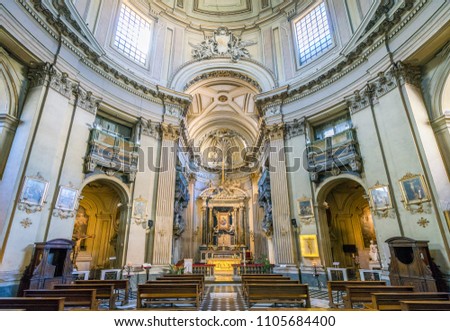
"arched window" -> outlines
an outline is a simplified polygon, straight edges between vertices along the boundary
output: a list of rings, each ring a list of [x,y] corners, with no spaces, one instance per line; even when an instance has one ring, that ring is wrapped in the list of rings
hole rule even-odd
[[[297,45],[299,60],[299,64],[301,65],[305,64],[331,48],[333,44],[333,40],[326,8],[325,2],[322,2],[302,16],[294,23],[296,36]]]
[[[122,4],[120,9],[116,32],[114,40],[114,46],[122,53],[137,63],[144,65],[146,64],[149,50],[151,35],[151,26],[149,22],[125,4]]]

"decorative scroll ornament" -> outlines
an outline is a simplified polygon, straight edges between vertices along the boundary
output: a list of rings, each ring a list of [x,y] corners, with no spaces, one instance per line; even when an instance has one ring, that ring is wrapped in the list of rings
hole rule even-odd
[[[195,60],[201,60],[208,59],[215,56],[230,56],[233,62],[237,62],[242,58],[251,58],[250,54],[246,47],[257,44],[253,41],[244,41],[237,37],[225,27],[219,27],[213,34],[213,36],[206,39],[204,41],[197,45],[189,43],[192,48],[193,46],[192,55]]]

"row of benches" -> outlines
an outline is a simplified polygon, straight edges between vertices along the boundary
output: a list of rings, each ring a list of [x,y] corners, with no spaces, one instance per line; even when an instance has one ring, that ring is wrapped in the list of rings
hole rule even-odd
[[[387,310],[418,309],[419,307],[411,303],[413,301],[422,301],[422,307],[426,307],[424,301],[433,303],[433,308],[429,307],[429,309],[438,310],[438,306],[441,305],[441,309],[448,309],[450,300],[450,294],[445,292],[415,292],[413,286],[387,286],[384,281],[331,281],[327,284],[330,307],[337,307],[338,303],[334,302],[332,293],[336,292],[338,297],[344,293],[346,294],[342,296],[344,309],[353,309],[357,305],[362,308],[377,310]],[[406,303],[401,302],[406,301]]]
[[[124,291],[124,298],[122,305],[127,303],[129,299],[129,280],[78,280],[73,284],[55,284],[53,289],[25,290],[24,297],[16,297],[0,298],[0,309],[48,310],[81,309],[98,310],[101,301],[106,301],[110,310],[115,309],[119,291]]]
[[[310,308],[311,304],[308,285],[302,284],[298,281],[292,280],[289,278],[279,274],[250,274],[248,275],[242,275],[242,293],[250,309],[254,308],[270,306],[284,306],[282,307],[290,306]]]
[[[333,294],[343,295],[344,308],[352,309],[358,304],[373,310],[398,310],[405,309],[448,310],[450,303],[449,293],[429,292],[414,292],[413,286],[388,286],[382,281],[329,281],[328,286],[328,291],[331,309],[338,308],[339,303],[334,301]],[[90,280],[88,281],[76,281],[76,284],[64,285],[55,285],[55,290],[28,290],[24,292],[25,298],[0,298],[0,309],[51,310],[72,309],[83,309],[98,310],[100,300],[107,300],[110,309],[114,309],[118,290],[124,291],[124,299],[121,304],[127,304],[129,297],[129,280]],[[138,286],[136,309],[199,309],[203,297],[205,293],[204,275],[165,275],[157,279]],[[242,293],[250,309],[270,305],[274,307],[279,306],[311,307],[308,286],[278,274],[262,275],[242,275]],[[40,299],[42,303],[37,307],[33,307],[33,297]]]
[[[179,310],[198,310],[205,293],[205,279],[204,275],[191,274],[175,275],[169,274],[152,281],[148,281],[144,284],[138,284],[136,309],[164,309],[170,310],[174,309]]]

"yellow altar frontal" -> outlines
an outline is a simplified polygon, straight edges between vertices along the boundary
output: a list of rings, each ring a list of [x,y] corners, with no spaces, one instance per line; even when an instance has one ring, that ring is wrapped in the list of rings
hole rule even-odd
[[[233,274],[233,264],[240,264],[241,261],[240,258],[226,258],[223,257],[219,258],[212,258],[207,260],[207,264],[213,264],[215,265],[214,270],[214,274],[217,275],[229,275]]]

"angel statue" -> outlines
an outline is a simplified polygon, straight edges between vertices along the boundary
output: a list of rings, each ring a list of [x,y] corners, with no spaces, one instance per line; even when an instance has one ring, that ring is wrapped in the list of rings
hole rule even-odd
[[[231,48],[231,57],[233,62],[236,62],[242,58],[249,58],[251,57],[249,51],[245,48],[248,46],[254,45],[257,43],[253,41],[244,41],[240,38],[236,38],[234,42],[234,44]]]
[[[197,45],[193,44],[189,42],[189,45],[193,48],[192,53],[193,58],[197,60],[201,60],[211,58],[215,53],[215,47],[214,43],[211,39],[207,39],[209,40],[204,41]]]

